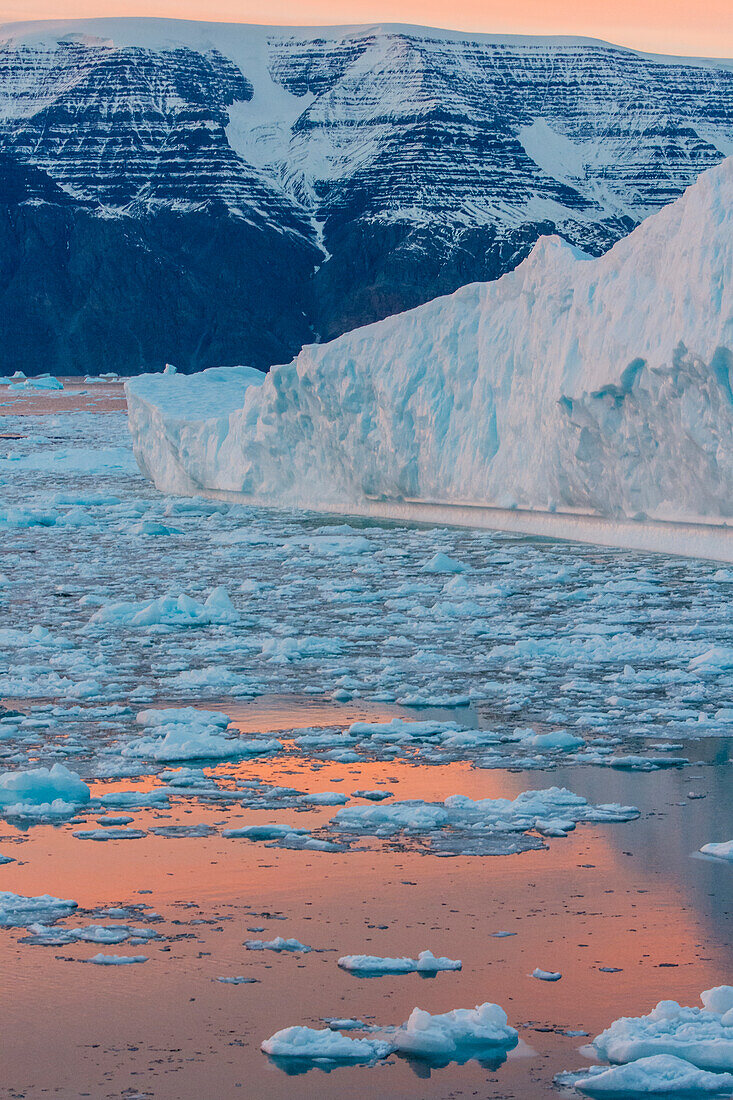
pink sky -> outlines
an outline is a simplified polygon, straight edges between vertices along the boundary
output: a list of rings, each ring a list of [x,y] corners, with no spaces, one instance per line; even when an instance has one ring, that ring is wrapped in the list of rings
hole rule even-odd
[[[266,0],[134,0],[0,0],[0,22],[19,20],[130,15],[145,15],[222,21],[291,24],[403,22],[487,32],[588,35],[651,51],[693,55],[733,57],[733,0],[605,0],[463,0],[459,5],[448,0]]]

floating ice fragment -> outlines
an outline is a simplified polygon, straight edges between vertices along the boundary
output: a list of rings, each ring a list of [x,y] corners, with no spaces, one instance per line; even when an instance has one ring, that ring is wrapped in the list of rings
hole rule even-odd
[[[704,845],[700,848],[700,852],[705,855],[719,859],[733,862],[733,840],[722,842],[711,842]]]
[[[315,805],[329,806],[334,805],[345,805],[348,801],[348,796],[336,791],[329,791],[325,792],[319,792],[308,794],[303,797],[303,801]]]
[[[0,777],[0,810],[7,814],[26,816],[72,815],[77,809],[90,801],[90,790],[77,773],[71,771],[61,764],[55,763],[50,769],[44,767],[22,771],[4,772]]]
[[[75,838],[79,839],[103,842],[117,840],[134,840],[143,838],[147,835],[145,831],[132,829],[120,828],[101,828],[103,829],[78,830],[71,833]]]
[[[310,947],[301,943],[296,939],[290,938],[277,937],[271,941],[253,940],[247,940],[244,945],[249,950],[268,950],[278,952],[289,952],[308,953],[314,950]]]
[[[647,1015],[639,1017],[621,1017],[613,1023],[592,1042],[600,1057],[612,1062],[622,1063],[657,1054],[673,1055],[686,1060],[699,1068],[714,1071],[733,1071],[733,987],[721,986],[705,991],[702,996],[704,1008],[684,1007],[671,1000],[662,1001]]]
[[[148,957],[143,955],[133,956],[127,956],[109,955],[100,953],[86,960],[87,962],[98,965],[111,966],[127,965],[148,962]]]
[[[261,1044],[261,1049],[273,1058],[299,1059],[304,1062],[363,1063],[369,1064],[386,1058],[394,1049],[392,1044],[383,1040],[350,1038],[330,1029],[319,1030],[300,1026],[294,1026],[280,1030]]]
[[[70,915],[78,906],[77,901],[60,899],[49,895],[30,897],[7,892],[0,892],[0,927],[26,927],[38,922],[47,924]]]
[[[223,728],[229,725],[230,719],[228,715],[219,711],[205,710],[189,706],[178,708],[151,708],[138,712],[136,719],[137,723],[146,727],[164,726],[179,723],[199,724],[206,726],[218,726]]]
[[[555,1076],[555,1083],[562,1087],[571,1086],[584,1095],[592,1097],[611,1097],[615,1100],[626,1098],[633,1100],[648,1096],[673,1097],[717,1096],[733,1094],[733,1073],[713,1073],[697,1068],[689,1062],[673,1055],[660,1054],[641,1058],[628,1064],[610,1067],[596,1066],[573,1073],[565,1073]]]
[[[192,627],[208,625],[222,625],[239,621],[240,616],[232,604],[227,592],[223,586],[216,587],[203,603],[185,594],[172,593],[150,601],[109,603],[101,607],[91,616],[90,624],[115,624],[136,627],[170,626],[175,627]]]
[[[446,573],[457,574],[466,572],[469,568],[466,564],[450,558],[445,553],[437,552],[430,560],[423,565],[422,571],[426,573]]]
[[[393,958],[363,955],[343,956],[338,961],[338,966],[350,972],[370,976],[413,973],[434,974],[441,971],[456,971],[462,968],[461,961],[443,957],[435,957],[432,952],[426,950],[419,953],[418,958],[402,957]]]
[[[505,1051],[514,1048],[518,1042],[518,1032],[508,1024],[506,1014],[500,1006],[487,1002],[472,1009],[458,1009],[439,1015],[434,1015],[415,1007],[406,1023],[390,1036],[398,1051],[415,1057],[442,1062],[462,1060],[493,1050]]]

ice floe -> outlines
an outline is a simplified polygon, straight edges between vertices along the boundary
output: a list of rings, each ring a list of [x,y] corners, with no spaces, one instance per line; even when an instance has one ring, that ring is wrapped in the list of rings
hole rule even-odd
[[[611,1062],[623,1063],[658,1054],[672,1055],[683,1059],[703,1070],[733,1072],[733,987],[721,986],[705,991],[701,996],[703,1008],[682,1006],[673,1000],[662,1001],[647,1015],[639,1017],[621,1017],[592,1041],[597,1054]]]
[[[520,851],[531,844],[527,837],[510,836],[535,830],[546,836],[564,836],[581,822],[622,822],[632,820],[640,814],[635,807],[612,804],[591,805],[586,799],[565,789],[554,788],[525,791],[512,800],[503,798],[474,800],[462,795],[450,796],[442,802],[412,800],[344,807],[331,819],[330,827],[339,832],[367,834],[382,837],[400,833],[433,835],[442,831],[449,833],[450,841],[457,851]]]
[[[719,859],[733,862],[733,840],[721,842],[710,842],[704,845],[700,848],[700,852],[705,855]]]
[[[71,771],[62,764],[57,763],[48,768],[40,768],[3,773],[0,777],[0,812],[9,815],[28,817],[59,816],[70,815],[90,801],[90,789],[77,773]]]
[[[555,1076],[555,1083],[562,1087],[572,1087],[584,1096],[634,1100],[648,1096],[657,1096],[670,1100],[674,1097],[718,1096],[733,1096],[733,1073],[714,1073],[697,1068],[688,1061],[673,1055],[660,1054],[640,1058],[628,1064],[610,1067],[595,1066],[573,1073],[563,1073]]]
[[[406,974],[410,973],[435,974],[441,971],[457,971],[462,969],[461,961],[443,957],[436,957],[429,949],[419,953],[418,958],[402,957],[384,957],[364,955],[342,956],[338,961],[338,966],[347,971],[365,976],[377,976],[391,974]]]
[[[383,1059],[393,1052],[394,1046],[385,1040],[350,1038],[330,1029],[319,1030],[301,1026],[292,1026],[280,1030],[261,1043],[262,1050],[273,1058],[300,1060],[305,1062],[364,1063],[369,1064]]]
[[[499,1005],[487,1002],[470,1009],[458,1009],[442,1014],[433,1015],[419,1008],[413,1010],[406,1023],[392,1033],[390,1037],[396,1049],[404,1054],[438,1063],[446,1063],[450,1061],[463,1061],[493,1052],[504,1052],[512,1049],[518,1044],[518,1031],[508,1024],[507,1015]]]
[[[77,901],[60,899],[49,895],[29,897],[8,892],[0,892],[0,927],[27,927],[39,923],[47,924],[71,915],[78,906]]]
[[[276,937],[273,940],[267,941],[251,939],[245,941],[245,947],[249,950],[257,951],[266,950],[278,952],[309,953],[314,949],[293,938]]]

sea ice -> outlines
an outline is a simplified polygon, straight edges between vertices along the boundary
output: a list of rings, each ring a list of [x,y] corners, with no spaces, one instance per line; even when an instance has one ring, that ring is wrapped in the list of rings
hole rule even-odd
[[[428,573],[441,573],[460,574],[465,572],[469,568],[465,564],[449,557],[445,553],[437,552],[423,567],[423,572]]]
[[[416,833],[443,829],[464,830],[475,836],[477,831],[520,832],[538,828],[546,835],[563,836],[579,822],[622,822],[634,819],[640,813],[636,808],[615,804],[591,805],[584,798],[564,789],[554,787],[544,790],[525,791],[512,800],[499,798],[474,800],[461,795],[450,796],[443,802],[427,802],[420,800],[397,801],[386,804],[346,807],[338,811],[329,824],[338,831],[355,832],[381,836],[401,831]]]
[[[91,615],[90,624],[116,624],[125,626],[150,628],[158,626],[191,627],[226,624],[238,621],[239,614],[234,607],[225,588],[221,586],[213,589],[205,601],[201,602],[186,594],[171,593],[150,601],[132,602],[112,602],[104,605]]]

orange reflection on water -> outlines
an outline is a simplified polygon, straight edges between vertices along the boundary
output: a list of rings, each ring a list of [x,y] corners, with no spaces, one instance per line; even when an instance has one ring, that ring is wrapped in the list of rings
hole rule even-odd
[[[168,839],[150,834],[140,840],[99,843],[74,839],[71,828],[35,827],[17,845],[4,838],[0,849],[19,860],[2,868],[3,890],[76,898],[84,907],[144,901],[165,918],[159,929],[174,939],[142,948],[150,962],[114,973],[79,962],[100,950],[95,944],[56,949],[18,945],[16,932],[0,931],[0,959],[12,981],[13,1011],[5,1014],[6,1081],[29,1086],[27,1066],[34,1066],[33,1089],[59,1087],[68,1094],[117,1095],[139,1073],[157,1098],[244,1095],[290,1100],[317,1095],[336,1100],[347,1090],[362,1098],[388,1094],[442,1100],[450,1092],[511,1095],[526,1100],[551,1094],[552,1073],[581,1064],[575,1047],[584,1041],[560,1034],[566,1027],[596,1033],[619,1015],[646,1012],[662,997],[697,1004],[700,990],[723,981],[730,951],[695,909],[681,863],[677,879],[649,871],[640,855],[656,840],[657,825],[644,819],[628,824],[580,827],[567,838],[548,840],[546,849],[511,856],[438,858],[356,837],[352,851],[340,854],[294,851],[223,837]],[[348,1071],[291,1080],[273,1069],[259,1053],[259,1041],[280,1027],[341,1015],[399,1024],[416,1004],[437,1013],[489,1000],[502,1004],[538,1057],[529,1076],[511,1061],[499,1070],[495,1086],[478,1063],[416,1082],[401,1062],[383,1073]],[[522,789],[552,785],[553,775],[480,770],[464,763],[424,766],[401,760],[349,764],[288,755],[223,763],[212,769],[224,787],[251,779],[308,792],[386,788],[398,799],[437,800],[458,793],[474,798],[515,797]],[[134,827],[206,823],[221,828],[273,821],[314,829],[331,819],[336,808],[264,810],[175,799],[168,809],[133,811]],[[271,732],[282,726],[344,726],[358,717],[389,720],[395,709],[307,702],[283,722],[279,703],[243,704],[234,724],[243,732]],[[423,948],[463,960],[463,971],[425,982],[416,976],[365,981],[343,973],[335,964],[340,954],[414,955]],[[249,935],[294,937],[320,950],[305,956],[279,956],[244,949]],[[93,794],[122,789],[150,790],[160,782],[151,774],[137,779],[93,784]],[[236,973],[258,978],[258,985],[228,988],[211,979]],[[550,986],[529,976],[535,967],[563,972],[563,980]],[[601,966],[622,968],[618,973],[602,973]],[[89,923],[82,914],[65,923]]]

